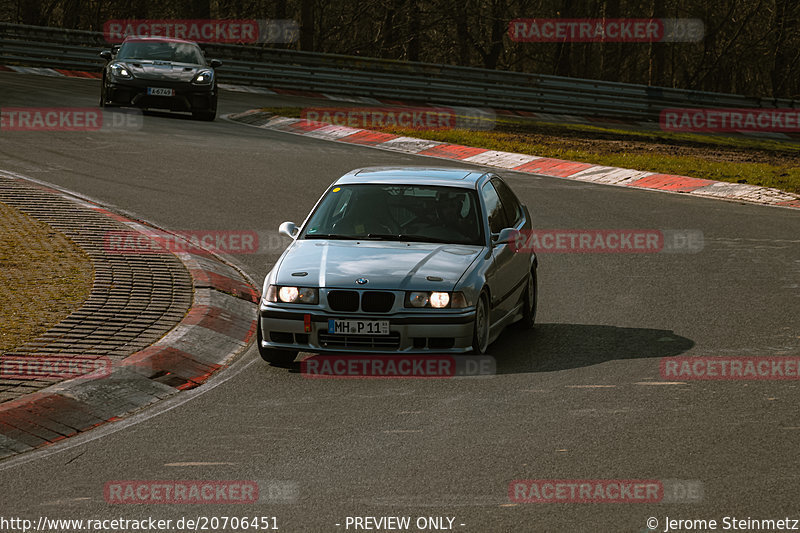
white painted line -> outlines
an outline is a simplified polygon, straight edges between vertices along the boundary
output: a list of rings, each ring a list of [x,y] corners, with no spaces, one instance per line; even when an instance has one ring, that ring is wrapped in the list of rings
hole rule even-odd
[[[499,151],[490,150],[488,151],[465,158],[463,161],[472,163],[492,166],[509,169],[514,168],[542,157]]]
[[[599,388],[614,388],[617,386],[615,385],[608,385],[599,384],[595,385],[568,385],[564,387],[569,388],[586,389]]]
[[[181,467],[204,466],[232,465],[236,465],[238,463],[228,462],[176,462],[172,463],[167,463],[163,465],[166,467]]]
[[[637,382],[633,384],[636,385],[642,385],[646,386],[653,385],[657,386],[666,385],[685,385],[688,383],[684,382]]]

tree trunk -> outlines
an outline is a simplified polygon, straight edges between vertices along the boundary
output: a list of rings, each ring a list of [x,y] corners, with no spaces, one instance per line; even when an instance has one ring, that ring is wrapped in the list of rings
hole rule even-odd
[[[315,0],[301,0],[301,13],[300,36],[300,49],[304,51],[314,51],[314,30]]]

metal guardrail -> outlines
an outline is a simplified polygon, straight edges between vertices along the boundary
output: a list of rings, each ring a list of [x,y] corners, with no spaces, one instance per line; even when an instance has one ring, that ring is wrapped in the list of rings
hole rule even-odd
[[[219,81],[223,83],[315,91],[332,94],[402,99],[456,105],[642,120],[656,120],[663,108],[800,108],[800,101],[686,90],[593,80],[435,64],[306,52],[252,45],[209,44],[202,45],[207,56],[222,59],[225,64],[218,71]],[[100,50],[109,48],[101,32],[94,32],[0,23],[0,62],[99,72],[105,62],[98,56]]]

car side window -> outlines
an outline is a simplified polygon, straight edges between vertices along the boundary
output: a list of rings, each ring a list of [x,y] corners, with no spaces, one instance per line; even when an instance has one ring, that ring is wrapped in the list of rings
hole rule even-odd
[[[497,192],[491,182],[484,184],[481,192],[486,206],[488,219],[491,233],[498,233],[508,226],[503,205]]]
[[[511,189],[500,179],[496,177],[491,180],[500,198],[505,209],[507,219],[510,220],[509,227],[515,227],[522,221],[523,215],[523,211],[519,202]]]

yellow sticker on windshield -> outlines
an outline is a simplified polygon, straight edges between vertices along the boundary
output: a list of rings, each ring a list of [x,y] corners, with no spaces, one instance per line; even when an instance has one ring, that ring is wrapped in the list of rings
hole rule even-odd
[[[341,188],[337,187],[333,189],[332,192],[337,192],[341,190],[339,189]]]

